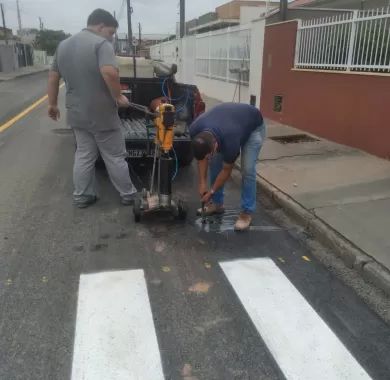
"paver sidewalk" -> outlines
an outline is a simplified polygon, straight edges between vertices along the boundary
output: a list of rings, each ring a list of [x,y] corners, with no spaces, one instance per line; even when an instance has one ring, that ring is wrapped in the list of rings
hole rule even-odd
[[[0,72],[0,82],[2,81],[6,81],[15,79],[19,77],[27,76],[37,74],[43,72],[48,71],[50,66],[29,66],[7,73]]]
[[[303,216],[302,209],[307,211],[305,218],[310,229],[312,223],[323,222],[319,233],[326,234],[329,240],[343,239],[352,245],[343,258],[351,266],[358,267],[366,277],[388,292],[390,291],[390,161],[384,160],[355,149],[336,144],[309,134],[315,140],[299,142],[286,142],[286,136],[295,136],[305,134],[305,132],[267,120],[268,137],[264,145],[257,168],[259,178],[263,180],[263,187],[272,192],[276,190],[294,202],[284,203],[290,212],[295,212]],[[344,245],[341,240],[338,245]]]
[[[367,279],[390,294],[390,161],[381,159],[356,149],[340,145],[281,124],[267,120],[267,137],[262,150],[257,167],[258,178],[261,188],[271,196],[290,213],[299,218],[315,236],[331,244],[336,254],[343,258],[347,265],[356,269]],[[289,137],[304,134],[313,137],[313,141],[288,142]],[[218,102],[211,100],[206,102],[210,108]]]

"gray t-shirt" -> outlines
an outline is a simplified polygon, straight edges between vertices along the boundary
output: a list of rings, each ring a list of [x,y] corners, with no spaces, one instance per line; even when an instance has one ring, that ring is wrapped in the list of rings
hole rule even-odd
[[[118,68],[113,47],[109,41],[98,35],[88,30],[84,30],[60,43],[54,58],[52,70],[58,72],[64,80],[66,85],[66,97],[67,119],[68,125],[77,128],[100,130],[110,130],[119,128],[120,122],[116,103],[100,72],[101,66],[113,66]]]

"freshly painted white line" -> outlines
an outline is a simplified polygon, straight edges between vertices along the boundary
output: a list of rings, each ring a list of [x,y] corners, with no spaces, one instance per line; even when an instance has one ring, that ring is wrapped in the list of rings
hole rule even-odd
[[[72,380],[155,380],[164,379],[160,356],[144,274],[142,270],[130,270],[81,275],[80,279],[75,342],[74,346]]]
[[[268,348],[287,379],[308,380],[347,380],[370,379],[368,375],[332,331],[319,316],[271,259],[267,258],[248,260],[242,260],[220,263],[223,270]]]

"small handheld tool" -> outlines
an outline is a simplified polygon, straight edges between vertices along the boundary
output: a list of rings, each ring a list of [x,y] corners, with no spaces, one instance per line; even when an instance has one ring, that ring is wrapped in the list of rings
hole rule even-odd
[[[207,223],[206,214],[206,206],[205,202],[202,201],[201,204],[201,222],[202,224],[206,224]],[[204,196],[206,193],[203,194],[203,195]]]

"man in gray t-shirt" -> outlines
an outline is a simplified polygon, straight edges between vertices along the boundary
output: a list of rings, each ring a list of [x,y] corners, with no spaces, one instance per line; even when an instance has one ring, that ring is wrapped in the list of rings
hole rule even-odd
[[[121,94],[118,68],[114,50],[111,42],[119,24],[110,13],[101,9],[96,9],[88,18],[87,28],[75,35],[60,43],[54,58],[53,64],[49,74],[49,83],[48,87],[49,105],[48,114],[54,120],[58,120],[60,115],[57,103],[60,79],[64,79],[66,86],[67,123],[73,129],[77,144],[74,168],[74,204],[81,208],[86,207],[96,202],[95,176],[94,168],[99,151],[104,161],[112,183],[119,192],[124,205],[132,204],[133,198],[136,190],[131,181],[127,163],[125,159],[127,155],[124,140],[120,128],[120,122],[118,114],[118,107],[125,107],[129,105],[128,99]]]

